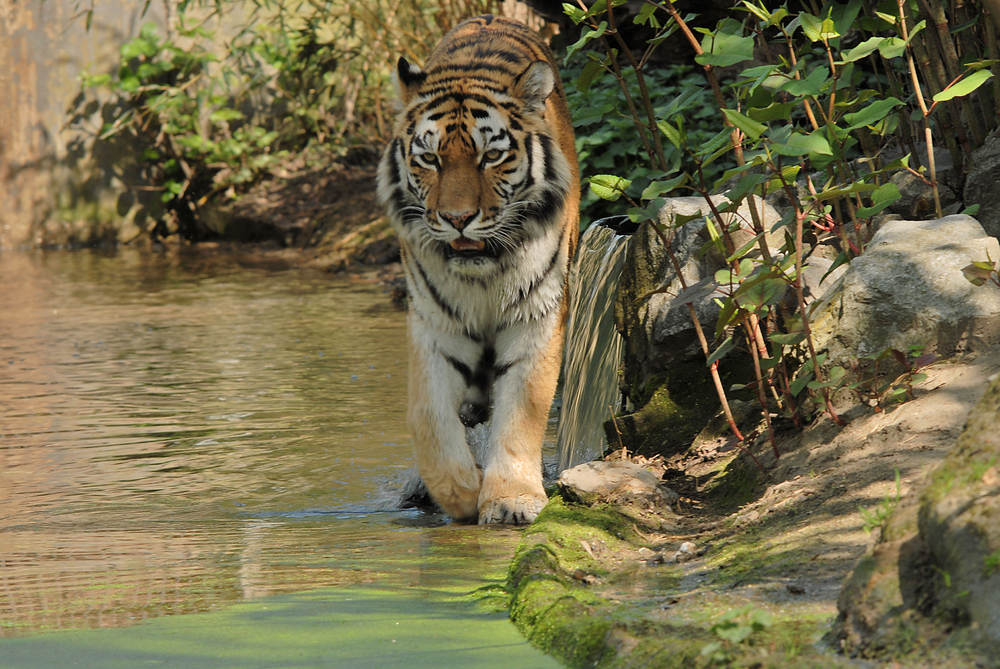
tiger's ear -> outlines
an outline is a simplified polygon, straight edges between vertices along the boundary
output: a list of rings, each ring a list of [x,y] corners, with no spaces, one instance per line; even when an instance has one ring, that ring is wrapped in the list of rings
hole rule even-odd
[[[404,58],[400,56],[397,65],[395,80],[398,95],[404,105],[408,104],[416,92],[420,85],[426,78],[427,74],[417,66],[410,63]]]
[[[526,107],[538,112],[542,111],[546,100],[555,88],[555,75],[552,67],[549,63],[539,60],[531,63],[517,78],[515,84],[515,94],[525,102]]]

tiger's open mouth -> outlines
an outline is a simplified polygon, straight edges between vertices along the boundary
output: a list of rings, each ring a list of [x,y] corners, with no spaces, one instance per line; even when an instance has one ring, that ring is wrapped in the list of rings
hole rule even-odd
[[[464,259],[487,258],[495,259],[499,257],[499,249],[483,240],[475,240],[460,236],[444,247],[444,252],[447,259]]]

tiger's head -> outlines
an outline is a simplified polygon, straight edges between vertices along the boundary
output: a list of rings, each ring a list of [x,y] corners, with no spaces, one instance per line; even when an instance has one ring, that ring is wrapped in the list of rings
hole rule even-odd
[[[400,233],[421,251],[441,254],[452,271],[482,275],[498,268],[506,257],[531,239],[542,235],[559,215],[572,177],[570,168],[545,120],[546,101],[556,87],[554,70],[547,61],[533,61],[506,85],[498,85],[495,73],[462,72],[458,66],[441,67],[425,72],[400,58],[397,69],[397,83],[404,108],[399,117],[395,138],[387,147],[379,169],[379,197],[388,208]]]

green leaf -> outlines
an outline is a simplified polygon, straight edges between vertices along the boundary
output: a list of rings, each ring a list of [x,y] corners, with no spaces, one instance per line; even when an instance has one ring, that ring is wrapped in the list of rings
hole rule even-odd
[[[571,45],[567,48],[565,57],[567,61],[578,51],[593,39],[603,36],[608,27],[607,21],[601,21],[596,28],[587,29],[581,36],[578,41]]]
[[[873,125],[884,118],[891,112],[898,107],[904,104],[902,101],[894,97],[890,97],[876,101],[856,112],[848,113],[844,115],[844,119],[848,124],[846,129],[850,130]]]
[[[793,397],[797,397],[801,392],[812,380],[813,376],[813,372],[810,365],[804,365],[800,368],[798,373],[789,385],[789,391]]]
[[[661,131],[674,146],[680,149],[683,148],[683,136],[679,128],[670,124],[667,120],[661,120],[657,122],[657,126]]]
[[[641,200],[651,200],[671,191],[684,184],[689,176],[685,172],[667,180],[653,181],[645,188],[640,196]]]
[[[221,108],[223,109],[218,109],[212,112],[209,117],[212,122],[225,122],[233,120],[239,120],[244,118],[243,113],[238,110],[229,108]]]
[[[991,71],[984,69],[980,69],[964,77],[954,84],[933,96],[933,102],[941,102],[968,95],[977,89],[993,76]]]
[[[862,207],[858,209],[856,213],[858,217],[867,218],[873,216],[880,212],[900,198],[901,194],[896,184],[891,182],[887,182],[874,190],[871,195],[872,205],[868,207]]]
[[[904,52],[906,47],[906,42],[898,37],[888,37],[880,44],[879,49],[880,55],[884,58],[888,60],[901,56]]]
[[[774,102],[766,107],[752,107],[747,110],[747,116],[756,121],[765,122],[777,120],[787,120],[797,106],[795,103],[786,103]]]
[[[724,67],[753,59],[754,37],[742,35],[742,26],[734,20],[728,19],[719,23],[719,29],[707,33],[701,43],[703,53],[695,57],[697,64]]]
[[[577,80],[576,85],[579,90],[584,92],[588,91],[595,79],[604,72],[604,67],[601,61],[597,59],[589,59],[583,67],[580,75]]]
[[[832,272],[843,264],[850,262],[850,257],[846,251],[841,251],[835,259],[829,268],[820,279],[820,283],[821,285]]]
[[[631,221],[638,223],[651,220],[657,220],[660,211],[666,202],[662,197],[653,199],[643,207],[637,207],[629,208],[627,213]]]
[[[653,15],[658,6],[654,3],[645,3],[640,9],[633,21],[634,24],[639,25],[643,25],[647,23]]]
[[[721,110],[729,122],[742,131],[749,137],[753,139],[759,138],[768,127],[764,124],[754,120],[735,110],[728,109]]]
[[[773,147],[778,154],[789,156],[799,156],[813,154],[832,156],[833,152],[825,136],[819,131],[806,135],[794,130],[784,142],[774,142]]]
[[[813,42],[832,39],[840,36],[836,29],[834,22],[831,18],[821,19],[809,13],[804,12],[799,15],[800,21],[803,31],[809,40]]]
[[[841,55],[840,63],[854,62],[868,56],[875,51],[880,49],[886,39],[885,37],[879,37],[875,36],[868,39],[854,47],[845,53]]]
[[[805,333],[800,331],[801,332],[787,333],[773,333],[768,336],[769,341],[782,346],[793,346],[798,344],[805,340],[806,336]]]
[[[992,262],[978,261],[970,264],[962,268],[962,273],[967,280],[977,286],[981,286],[990,281],[997,269]]]
[[[741,247],[733,252],[730,256],[726,258],[727,263],[733,260],[742,258],[748,254],[752,250],[756,248],[760,240],[764,235],[764,233],[760,233],[752,238]]]
[[[717,320],[715,331],[715,337],[720,336],[733,321],[738,312],[738,306],[734,300],[730,299],[723,300],[719,300],[721,307]]]
[[[725,193],[727,198],[731,202],[739,202],[768,179],[767,175],[759,172],[755,172],[742,176],[734,186]],[[730,178],[735,175],[727,173]],[[726,181],[730,180],[727,177]]]
[[[562,6],[563,11],[575,24],[579,24],[586,16],[586,12],[582,9],[574,5],[567,3],[563,3]]]
[[[706,361],[706,366],[710,366],[716,361],[720,360],[733,350],[735,349],[735,344],[732,336],[728,336],[715,351],[713,351]]]
[[[605,200],[614,201],[618,200],[624,192],[631,184],[631,180],[619,176],[603,174],[599,174],[591,177],[589,181],[590,190],[598,197]]]
[[[107,73],[100,74],[91,76],[86,74],[82,75],[83,85],[89,87],[98,87],[106,85],[111,82],[111,75]]]
[[[778,89],[797,97],[806,96],[815,97],[821,95],[828,84],[829,74],[829,70],[824,66],[813,69],[805,78],[800,80],[790,79],[778,86]]]

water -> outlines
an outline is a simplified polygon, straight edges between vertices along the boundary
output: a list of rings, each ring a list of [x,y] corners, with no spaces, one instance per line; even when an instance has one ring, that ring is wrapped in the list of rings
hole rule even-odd
[[[630,238],[596,222],[588,227],[581,237],[571,276],[570,312],[562,372],[563,383],[561,416],[558,435],[559,470],[602,456],[606,443],[604,423],[616,413],[620,400],[618,377],[623,353],[623,342],[614,325],[614,303],[618,282]]]
[[[335,281],[324,273],[298,269],[280,256],[205,255],[192,251],[150,256],[131,251],[116,253],[0,254],[0,637],[21,637],[52,630],[126,626],[167,615],[221,610],[233,603],[332,586],[394,588],[402,592],[466,592],[502,576],[519,536],[516,531],[451,525],[439,516],[396,509],[392,480],[413,465],[405,422],[405,318],[376,287]]]

